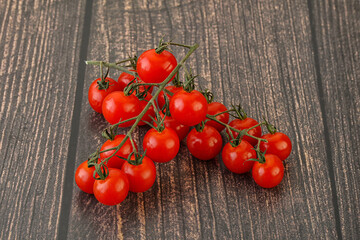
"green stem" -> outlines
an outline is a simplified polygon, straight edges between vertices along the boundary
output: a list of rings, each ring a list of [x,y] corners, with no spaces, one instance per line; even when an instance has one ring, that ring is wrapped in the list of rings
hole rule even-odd
[[[230,125],[227,124],[222,122],[217,119],[212,115],[207,114],[206,117],[218,123],[227,127],[227,128],[239,133],[243,132],[242,131],[230,126]],[[245,135],[255,139],[259,141],[262,141],[267,142],[267,140],[265,139],[259,138],[252,135],[248,134],[248,131],[255,127],[258,127],[256,126],[260,125],[264,123],[259,123],[261,124],[255,125],[255,126],[248,129]]]
[[[100,61],[85,61],[86,64],[91,65],[101,65],[105,66],[109,68],[113,68],[127,73],[135,77],[138,77],[138,74],[135,72],[131,71],[124,67],[120,66],[119,67],[116,63],[112,63]]]
[[[184,64],[185,62],[190,56],[198,47],[198,44],[194,44],[189,50],[187,54],[184,57],[177,65],[166,79],[158,86],[159,88],[144,108],[142,112],[136,117],[136,121],[135,122],[125,136],[121,143],[116,147],[114,152],[108,157],[102,160],[101,163],[105,163],[116,154],[133,132],[142,118],[153,103],[160,93],[170,81],[172,78]],[[110,65],[112,64],[106,65],[104,64],[105,66],[110,67],[118,67],[115,65]],[[87,63],[90,64],[96,65],[94,61]],[[133,72],[128,71],[132,74]],[[121,70],[123,69],[118,69]]]

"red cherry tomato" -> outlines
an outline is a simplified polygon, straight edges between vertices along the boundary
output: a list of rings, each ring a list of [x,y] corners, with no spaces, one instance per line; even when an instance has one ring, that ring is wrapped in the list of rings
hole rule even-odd
[[[190,127],[181,124],[171,117],[170,116],[166,116],[164,122],[164,126],[172,129],[175,131],[179,138],[179,141],[183,140],[186,136],[188,133],[190,129]],[[164,114],[160,112],[161,119],[162,118],[164,117]],[[157,127],[157,125],[158,124],[154,123],[154,126]]]
[[[271,133],[263,135],[261,138],[265,139],[269,142],[261,142],[260,145],[260,150],[264,152],[266,149],[266,153],[270,154],[274,154],[278,156],[281,160],[285,160],[290,154],[292,149],[292,145],[291,141],[288,136],[283,133],[279,132],[275,132],[277,133],[271,134]]]
[[[234,147],[229,143],[227,143],[224,147],[222,151],[222,159],[226,167],[232,172],[240,174],[245,173],[251,170],[252,166],[254,165],[254,161],[246,161],[253,158],[256,159],[257,155],[251,144],[244,140],[242,140],[238,146]]]
[[[83,191],[90,194],[93,194],[93,187],[95,180],[93,177],[93,172],[95,171],[95,167],[93,166],[92,165],[89,169],[87,162],[89,162],[87,160],[85,161],[79,165],[75,173],[75,180],[78,187]]]
[[[125,162],[126,161],[116,156],[124,157],[122,158],[127,158],[133,151],[134,150],[131,143],[129,139],[127,139],[123,145],[119,150],[113,157],[108,160],[107,165],[110,168],[116,168],[120,169]],[[102,146],[100,150],[101,151],[111,148],[117,147],[122,141],[125,137],[125,135],[116,135],[113,140],[107,140]],[[100,158],[102,159],[109,157],[113,154],[115,150],[111,150],[106,152],[100,153]],[[135,144],[134,142],[135,146],[136,148],[136,142]],[[101,161],[100,159],[98,160]]]
[[[160,83],[164,81],[174,69],[177,65],[177,61],[175,57],[169,52],[165,50],[159,54],[155,52],[155,49],[150,49],[141,54],[137,61],[137,71],[139,76],[141,80],[147,83]],[[174,75],[172,79],[176,76]]]
[[[250,128],[260,123],[257,122],[257,121],[249,117],[248,117],[243,120],[240,119],[236,119],[230,122],[229,125],[239,130],[242,130]],[[260,126],[257,127],[252,129],[247,133],[249,134],[256,137],[261,137],[261,135],[262,131]],[[257,145],[258,141],[255,139],[248,136],[244,136],[243,139],[250,143],[253,146]],[[231,131],[235,139],[238,135],[238,133],[234,131]],[[229,134],[229,132],[227,129],[227,134]]]
[[[170,101],[170,112],[172,117],[180,123],[187,126],[193,126],[200,123],[200,122],[205,120],[208,106],[206,98],[202,94],[196,90],[194,90],[189,93],[184,90],[180,90],[179,92],[175,93],[172,97]]]
[[[98,201],[106,205],[115,205],[121,203],[125,199],[128,194],[129,188],[129,182],[127,176],[119,169],[109,168],[109,174],[105,180],[96,180],[93,187],[94,195]]]
[[[276,186],[282,181],[284,174],[284,167],[282,162],[278,156],[271,154],[265,154],[265,163],[263,163],[255,162],[252,170],[252,174],[253,178],[258,185],[264,188],[271,188]]]
[[[208,112],[206,112],[210,115],[214,115],[228,110],[224,104],[217,102],[213,102],[209,104],[208,105]],[[225,128],[225,126],[212,120],[209,121],[205,124],[213,127],[220,132]],[[229,120],[229,114],[227,113],[223,113],[223,114],[216,116],[216,119],[222,122],[227,124]]]
[[[157,99],[159,108],[162,109],[165,104],[165,102],[164,91],[161,91],[160,94],[159,94]],[[183,89],[182,87],[172,86],[167,86],[164,88],[175,94],[176,93]],[[166,93],[167,96],[169,100],[170,100],[172,96],[170,96],[170,95]]]
[[[155,113],[154,108],[151,104],[149,108],[143,117],[142,118],[143,121],[142,121],[140,121],[138,125],[146,125],[146,123],[144,121],[149,122],[152,122],[152,118],[155,118]],[[141,111],[143,110],[148,103],[152,96],[149,92],[143,101],[142,99],[140,102]]]
[[[118,79],[118,82],[120,87],[120,91],[123,91],[128,84],[135,78],[134,76],[128,73],[124,72],[122,73],[121,73]],[[148,88],[150,87],[148,86],[139,86],[139,91],[144,91],[145,87]],[[153,88],[153,86],[151,86],[149,92],[150,93],[152,92]],[[143,83],[142,81],[137,78],[137,82],[142,83]],[[134,70],[129,70],[135,72],[137,72]]]
[[[111,124],[117,123],[121,120],[123,121],[136,116],[141,112],[141,106],[140,102],[136,96],[132,94],[132,95],[127,96],[121,91],[115,91],[110,94],[104,99],[102,107],[103,114],[106,120]],[[136,121],[134,120],[119,125],[119,127],[127,127],[132,125]]]
[[[130,191],[135,192],[142,192],[146,191],[153,186],[154,183],[156,178],[156,169],[154,164],[152,160],[149,158],[145,156],[142,161],[143,162],[139,165],[133,165],[127,162],[125,162],[122,168],[122,170],[126,175],[129,181],[130,189]],[[132,157],[132,160],[134,160],[134,157]]]
[[[99,90],[97,82],[102,80],[99,78],[93,81],[89,88],[88,95],[88,100],[90,105],[96,112],[101,113],[102,113],[102,104],[105,97],[112,92],[121,90],[119,85],[116,81],[112,79],[107,77],[105,80],[109,82],[109,86],[108,89],[105,89]]]
[[[154,161],[157,162],[167,162],[173,159],[177,154],[179,150],[180,146],[179,138],[174,130],[170,128],[165,127],[163,131],[159,132],[153,128],[148,131],[144,137],[143,142],[143,146],[144,152],[146,149],[146,155]]]
[[[209,160],[217,156],[221,150],[222,146],[222,138],[219,132],[214,128],[210,126],[205,126],[201,132],[197,132],[195,128],[191,130],[187,137],[187,146],[191,154],[197,158],[201,160]]]

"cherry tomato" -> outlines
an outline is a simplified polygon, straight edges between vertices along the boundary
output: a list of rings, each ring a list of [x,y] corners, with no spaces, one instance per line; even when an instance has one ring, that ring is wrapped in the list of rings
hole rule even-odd
[[[191,130],[187,137],[187,146],[191,154],[197,158],[201,160],[209,160],[217,156],[221,150],[222,146],[222,138],[219,132],[214,128],[210,126],[205,126],[201,132],[197,132],[195,128]]]
[[[126,175],[129,181],[130,189],[130,191],[135,192],[142,192],[146,191],[153,186],[154,183],[156,178],[156,169],[154,164],[152,160],[149,158],[145,156],[143,159],[141,164],[137,165],[133,165],[127,162],[125,162],[122,168],[122,170]],[[132,160],[134,160],[134,157],[132,157]]]
[[[271,154],[265,154],[265,163],[263,163],[255,162],[252,170],[252,174],[253,178],[258,185],[264,188],[271,188],[276,186],[282,181],[284,174],[284,167],[282,162],[278,156]]]
[[[95,180],[93,177],[93,172],[95,171],[95,167],[93,166],[92,165],[89,169],[87,162],[89,162],[87,160],[85,161],[79,165],[75,173],[75,181],[78,187],[83,191],[90,194],[93,194],[93,187]]]
[[[94,195],[98,201],[106,205],[115,205],[121,203],[125,199],[128,194],[129,188],[129,182],[127,176],[119,169],[109,168],[109,174],[105,180],[96,180],[93,187]]]
[[[159,54],[155,52],[155,49],[150,49],[141,54],[137,61],[137,71],[139,76],[141,80],[147,83],[160,83],[164,81],[174,69],[177,65],[177,61],[173,54],[165,50]],[[176,76],[174,75],[172,79]]]
[[[106,120],[111,124],[117,123],[121,120],[123,121],[136,116],[141,112],[141,105],[139,100],[134,94],[127,96],[121,91],[115,91],[110,94],[104,99],[102,107],[103,114]],[[132,125],[136,121],[134,120],[119,125],[119,127],[127,127]]]
[[[170,116],[166,116],[164,122],[164,126],[170,128],[174,130],[178,136],[180,141],[184,139],[188,133],[191,127],[183,125],[178,122]],[[161,119],[162,118],[164,117],[164,114],[160,112]],[[154,123],[154,126],[157,127],[157,125],[158,124]]]
[[[161,91],[160,94],[159,94],[157,99],[159,108],[162,109],[165,104],[165,102],[164,91]],[[176,93],[183,89],[182,87],[172,86],[167,86],[164,88],[175,94]],[[166,95],[170,101],[171,97],[170,95],[166,93]]]
[[[252,166],[254,165],[254,161],[246,161],[253,158],[256,159],[257,155],[251,144],[244,140],[242,140],[238,146],[234,147],[229,143],[227,143],[224,147],[222,151],[222,159],[226,167],[232,172],[240,174],[245,173],[251,170]]]
[[[134,150],[131,143],[129,139],[127,139],[123,145],[119,150],[113,157],[108,160],[107,165],[110,168],[116,168],[120,169],[125,162],[126,161],[116,156],[124,157],[122,158],[127,158],[133,151]],[[125,135],[116,135],[113,140],[107,140],[102,146],[100,150],[101,151],[111,148],[117,147],[122,141],[125,137]],[[100,158],[103,159],[109,157],[113,154],[115,150],[111,150],[106,152],[100,153]],[[135,146],[136,148],[136,142],[135,144],[134,142]]]
[[[120,87],[120,91],[124,91],[125,87],[135,78],[134,76],[128,73],[124,72],[122,73],[121,73],[118,79],[118,82]],[[145,90],[145,86],[139,86],[139,91],[141,92]],[[139,83],[143,83],[142,81],[137,78],[137,82]],[[151,86],[149,92],[150,93],[152,92],[153,88],[153,86]],[[135,72],[137,72],[134,70],[129,70]],[[147,85],[146,88],[149,88]]]
[[[110,83],[108,89],[105,89],[99,90],[97,82],[102,80],[99,78],[93,81],[89,88],[88,95],[88,100],[90,104],[90,105],[96,112],[101,113],[102,113],[102,104],[105,97],[112,92],[121,90],[119,85],[116,81],[108,77],[104,80]]]
[[[249,117],[248,117],[243,120],[239,119],[236,119],[230,122],[229,125],[239,130],[242,130],[250,128],[260,123],[257,122],[257,121]],[[256,137],[261,137],[261,135],[262,131],[260,126],[257,127],[252,129],[247,133],[249,134]],[[259,142],[257,140],[248,136],[244,136],[243,139],[250,143],[253,147],[254,146]],[[233,136],[235,139],[238,135],[238,133],[234,131],[231,131],[233,135]],[[229,134],[229,132],[227,129],[227,133]]]
[[[214,115],[228,110],[224,104],[217,102],[213,102],[209,104],[208,105],[208,112],[206,112],[210,115]],[[212,120],[209,121],[205,124],[213,127],[220,132],[225,128],[225,126]],[[229,115],[228,113],[224,113],[217,116],[216,115],[216,119],[222,122],[227,124],[229,120]]]
[[[155,117],[155,113],[153,105],[150,105],[149,109],[147,111],[141,119],[147,122],[151,122],[153,117],[154,119]],[[141,111],[143,110],[148,103],[152,97],[153,96],[149,93],[148,92],[144,100],[141,100],[140,103]],[[142,121],[140,121],[138,125],[146,125],[146,123]]]
[[[153,128],[148,131],[144,137],[143,142],[143,146],[144,152],[146,149],[146,155],[154,161],[157,162],[167,162],[173,159],[177,154],[179,150],[180,146],[179,138],[174,130],[170,128],[165,127],[163,131],[159,132]]]
[[[279,132],[275,132],[277,133],[271,134],[271,133],[263,135],[261,138],[265,139],[268,141],[267,143],[263,142],[260,143],[260,150],[264,152],[266,149],[266,153],[270,154],[274,154],[278,156],[281,160],[285,160],[290,154],[292,149],[292,145],[291,141],[288,136],[283,133]]]
[[[187,126],[193,126],[200,123],[200,122],[205,120],[208,106],[206,98],[202,94],[196,90],[194,90],[189,93],[184,90],[180,90],[179,92],[175,93],[172,97],[170,101],[170,112],[172,117],[180,123]]]

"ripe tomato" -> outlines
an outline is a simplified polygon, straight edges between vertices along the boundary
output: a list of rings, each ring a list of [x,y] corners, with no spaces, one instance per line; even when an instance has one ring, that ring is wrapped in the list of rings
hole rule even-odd
[[[208,106],[206,98],[202,94],[196,90],[194,90],[189,93],[184,90],[180,90],[179,92],[175,93],[172,97],[170,101],[170,112],[172,117],[180,123],[187,126],[193,126],[200,123],[200,122],[205,120]]]
[[[102,80],[99,78],[93,81],[89,88],[88,95],[88,100],[90,105],[96,112],[101,113],[102,113],[102,104],[105,97],[112,92],[121,90],[119,85],[116,81],[108,77],[104,80],[110,83],[108,89],[105,89],[99,90],[97,82]]]
[[[113,157],[108,160],[107,165],[110,168],[116,168],[120,169],[125,162],[126,161],[116,156],[124,157],[122,158],[127,158],[133,151],[134,150],[131,143],[129,139],[127,139],[123,145],[119,150]],[[102,146],[100,150],[101,151],[111,148],[117,147],[122,141],[125,137],[125,135],[116,135],[114,139],[115,140],[107,140]],[[106,152],[100,153],[100,157],[102,159],[106,158],[110,156],[114,153],[115,150],[111,150]],[[135,144],[134,142],[135,146],[136,148],[136,142]],[[98,160],[101,161],[100,159]]]
[[[115,205],[121,203],[125,199],[128,194],[129,188],[129,182],[127,176],[119,169],[109,168],[109,174],[105,180],[96,180],[93,187],[94,195],[98,201],[106,205]]]
[[[174,130],[170,128],[165,127],[163,131],[159,132],[153,128],[148,131],[144,137],[143,142],[143,146],[144,152],[146,149],[146,155],[154,161],[157,162],[167,162],[173,159],[177,154],[179,150],[180,146],[179,138]]]
[[[255,162],[252,170],[252,174],[253,178],[258,185],[264,188],[271,188],[276,186],[282,181],[284,174],[284,167],[282,162],[278,156],[271,154],[265,154],[265,163],[263,163]]]
[[[152,160],[149,158],[145,156],[142,161],[143,162],[139,165],[133,165],[127,162],[125,162],[122,168],[122,170],[126,175],[129,181],[130,189],[130,191],[135,192],[142,192],[146,191],[153,186],[154,183],[156,178],[156,169],[154,164]],[[132,157],[132,161],[136,158]]]
[[[137,61],[137,71],[139,76],[141,80],[147,83],[160,83],[164,81],[174,69],[177,65],[177,61],[173,54],[165,50],[160,53],[156,53],[155,49],[150,49],[141,54]],[[172,79],[176,76],[174,75]]]
[[[265,139],[268,141],[267,143],[263,142],[260,143],[260,150],[264,152],[266,149],[266,153],[270,154],[274,154],[278,156],[281,160],[285,160],[290,154],[292,149],[292,145],[291,141],[288,136],[283,133],[279,132],[275,132],[277,133],[271,134],[271,133],[263,135],[261,138]]]
[[[159,94],[157,99],[159,108],[162,109],[165,104],[165,102],[164,91],[161,91],[160,94]],[[183,89],[182,87],[172,86],[167,86],[164,88],[175,94],[176,93]],[[171,97],[170,95],[166,93],[166,95],[170,101]]]
[[[103,114],[106,120],[111,124],[117,123],[121,120],[123,121],[136,116],[141,112],[141,105],[139,100],[134,94],[127,96],[121,91],[115,91],[110,94],[104,99],[102,107]],[[134,120],[119,125],[119,127],[127,127],[132,125],[136,121]]]
[[[214,115],[228,110],[224,104],[217,102],[213,102],[209,104],[208,105],[208,109],[207,113],[210,115]],[[220,132],[225,128],[225,126],[212,120],[209,121],[205,124],[213,127]],[[222,122],[227,124],[229,120],[229,114],[227,113],[223,113],[223,114],[216,116],[216,119]]]
[[[120,91],[124,91],[125,87],[135,78],[134,76],[128,73],[124,72],[122,73],[121,73],[118,79],[118,82],[120,87]],[[145,88],[145,86],[139,86],[139,90],[140,92],[144,91]],[[139,83],[144,83],[141,80],[137,79],[138,84]],[[151,93],[153,89],[153,85],[148,92]],[[135,72],[137,72],[134,70],[129,70]],[[148,87],[146,87],[146,88],[150,88]]]
[[[153,117],[154,119],[155,117],[155,113],[154,108],[151,104],[149,108],[143,117],[142,116],[142,120],[149,122],[151,122]],[[149,92],[143,101],[142,99],[140,102],[140,106],[141,110],[142,111],[148,103],[152,96]],[[140,121],[138,125],[146,125],[146,123],[142,121]]]
[[[83,191],[90,194],[93,194],[93,187],[95,180],[93,177],[93,172],[95,171],[95,167],[93,166],[92,165],[89,169],[87,162],[89,162],[87,160],[85,161],[79,165],[75,173],[75,181],[78,187]]]
[[[251,144],[244,140],[242,140],[238,146],[234,147],[229,143],[226,144],[223,149],[222,154],[222,159],[226,167],[232,172],[240,174],[250,171],[254,164],[254,161],[246,161],[252,158],[255,159],[257,158],[257,155]]]
[[[188,133],[190,129],[190,127],[181,124],[171,117],[170,116],[166,116],[164,122],[164,126],[168,128],[170,128],[174,130],[178,136],[180,141],[184,139]],[[164,115],[161,111],[160,114],[161,118],[165,117],[164,116]],[[157,125],[158,124],[154,123],[154,126],[157,127]]]
[[[249,117],[248,117],[243,120],[239,119],[236,119],[230,122],[229,125],[239,130],[242,130],[250,128],[260,123],[257,122],[257,121]],[[249,134],[256,137],[261,137],[261,135],[262,131],[260,126],[257,127],[252,129],[247,133]],[[243,139],[250,143],[253,147],[254,146],[259,142],[257,140],[248,136],[244,136]],[[235,139],[238,135],[238,133],[234,131],[231,131]],[[229,135],[230,136],[228,129],[227,132]]]
[[[191,154],[197,158],[201,160],[209,160],[217,156],[221,150],[222,146],[222,138],[219,132],[214,128],[210,126],[205,126],[201,132],[197,132],[195,128],[191,130],[187,137],[187,146]]]

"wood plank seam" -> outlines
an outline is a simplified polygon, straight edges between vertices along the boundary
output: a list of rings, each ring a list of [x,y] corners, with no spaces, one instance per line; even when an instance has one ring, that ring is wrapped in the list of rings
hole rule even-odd
[[[326,151],[326,158],[328,161],[328,169],[330,181],[331,190],[332,194],[332,202],[334,207],[334,211],[336,231],[338,236],[338,239],[342,239],[342,234],[340,218],[339,207],[336,188],[334,168],[333,159],[332,153],[330,147],[331,143],[330,138],[328,124],[326,117],[326,112],[325,108],[323,84],[320,68],[319,51],[316,38],[316,32],[315,25],[314,21],[315,17],[312,5],[314,3],[310,0],[308,0],[309,16],[310,29],[312,46],[313,50],[314,60],[314,65],[318,90],[319,101],[324,130],[324,136]]]
[[[76,91],[74,106],[72,115],[71,128],[71,132],[68,151],[65,168],[65,174],[63,182],[63,188],[62,197],[61,201],[59,222],[57,230],[57,239],[66,239],[67,237],[69,218],[72,201],[72,197],[74,176],[76,152],[79,130],[81,107],[82,102],[83,92],[85,77],[85,64],[84,60],[86,60],[88,49],[90,34],[90,29],[92,12],[93,0],[89,1],[86,1],[82,36],[81,41],[81,45],[79,53],[79,62],[77,78]]]

